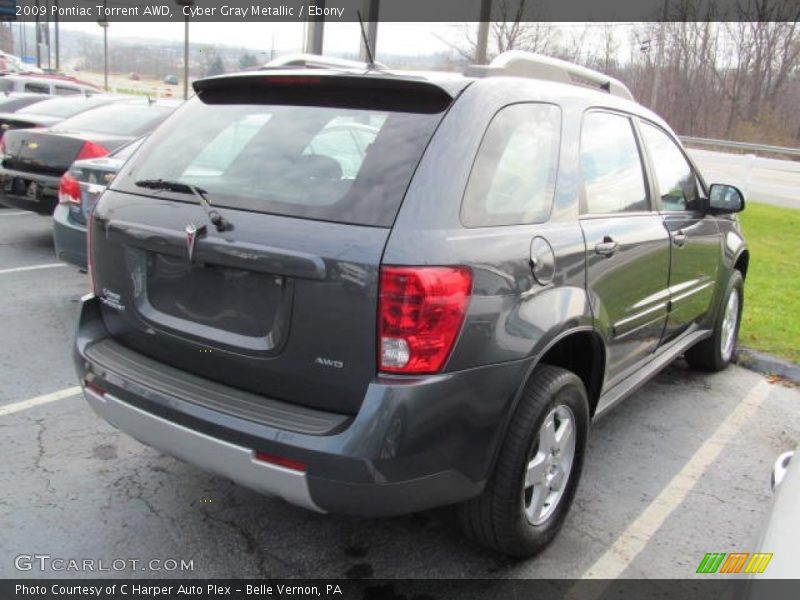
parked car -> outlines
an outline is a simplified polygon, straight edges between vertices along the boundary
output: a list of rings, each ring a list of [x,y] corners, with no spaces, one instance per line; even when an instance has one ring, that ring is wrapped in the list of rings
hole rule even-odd
[[[23,92],[53,95],[90,95],[102,93],[94,85],[84,82],[80,82],[71,77],[51,75],[25,74],[8,74],[0,76],[0,92]]]
[[[86,269],[86,225],[90,214],[99,198],[124,163],[139,146],[144,138],[140,138],[112,152],[105,157],[75,161],[69,169],[61,178],[58,191],[58,203],[53,214],[53,223],[54,245],[56,256],[61,260],[75,265],[82,269]]]
[[[50,99],[52,97],[43,94],[7,92],[5,93],[0,93],[0,113],[13,113],[21,109],[42,101]],[[0,137],[2,137],[2,130],[0,130]]]
[[[797,541],[800,534],[800,512],[797,508],[800,504],[800,464],[796,458],[797,452],[788,451],[779,456],[774,465],[771,480],[774,496],[771,508],[757,548],[758,554],[770,553],[771,557],[761,570],[750,577],[756,582],[760,579],[791,579],[797,577],[797,567],[794,553],[797,547]],[[761,589],[757,591],[769,592],[770,588]],[[751,598],[759,597],[758,594],[751,594]]]
[[[14,111],[0,112],[0,140],[8,130],[17,129],[40,128],[55,125],[63,120],[100,106],[122,100],[118,97],[103,95],[90,96],[92,97],[80,96],[65,98],[50,98],[34,104]]]
[[[26,63],[19,57],[5,52],[0,51],[0,73],[15,73],[38,74],[42,74],[45,72],[34,65]]]
[[[178,85],[179,81],[178,82],[178,77],[175,75],[166,75],[163,80],[164,84],[171,85]]]
[[[2,163],[0,167],[1,201],[7,205],[44,214],[52,214],[57,203],[61,176],[66,172],[74,161],[106,156],[109,152],[149,133],[177,107],[176,102],[162,102],[154,103],[144,100],[129,100],[109,104],[82,113],[51,127],[42,129],[19,129],[7,131],[0,142],[3,155]]]
[[[696,368],[717,372],[730,363],[738,330],[749,254],[736,217],[745,202],[737,188],[706,184],[667,123],[634,100],[624,84],[594,71],[536,55],[512,51],[463,75],[406,73],[355,68],[271,69],[197,81],[194,97],[146,139],[98,201],[89,224],[89,268],[94,292],[82,302],[74,364],[88,403],[102,418],[141,441],[193,464],[312,510],[368,516],[396,515],[456,503],[466,535],[491,548],[519,557],[537,553],[553,539],[567,514],[581,473],[590,423],[682,354]]]

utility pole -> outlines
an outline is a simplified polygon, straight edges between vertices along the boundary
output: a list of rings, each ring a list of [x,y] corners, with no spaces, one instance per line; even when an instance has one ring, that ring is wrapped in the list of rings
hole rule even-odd
[[[55,68],[56,72],[60,72],[60,48],[59,27],[58,4],[58,0],[53,0],[56,8],[54,23],[55,27]]]
[[[184,49],[184,59],[183,96],[184,100],[188,100],[189,72],[189,15],[185,14]],[[195,0],[175,0],[175,2],[178,6],[183,7],[192,6]]]
[[[104,17],[103,19],[98,21],[98,25],[102,27],[103,31],[104,60],[104,89],[107,93],[108,89],[108,45],[107,32],[109,24],[108,20]]]
[[[660,84],[661,74],[661,67],[663,62],[664,46],[665,42],[664,29],[665,25],[662,21],[659,25],[659,30],[656,43],[657,44],[656,57],[654,65],[654,79],[649,105],[650,109],[655,111]]]
[[[475,62],[478,64],[487,64],[487,55],[489,28],[491,17],[491,12],[492,0],[481,0],[480,19],[478,29],[478,35]]]
[[[41,62],[40,39],[40,19],[39,15],[40,5],[40,0],[36,0],[36,5],[37,12],[35,20],[35,32],[36,54],[36,64],[37,68],[41,68]]]
[[[307,17],[305,36],[304,52],[314,54],[323,55],[324,17]],[[319,8],[324,9],[325,5],[324,0],[319,0],[316,4]]]
[[[650,108],[655,111],[660,84],[661,72],[661,67],[663,63],[663,59],[665,42],[665,24],[669,15],[669,0],[664,0],[663,8],[661,18],[659,24],[657,44],[658,46],[656,54],[654,81],[651,91]]]

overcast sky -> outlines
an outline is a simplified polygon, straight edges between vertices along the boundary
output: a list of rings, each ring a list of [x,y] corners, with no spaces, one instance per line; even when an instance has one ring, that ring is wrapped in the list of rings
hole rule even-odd
[[[290,22],[277,23],[261,22],[199,22],[190,24],[190,39],[192,43],[221,44],[269,53],[273,46],[278,53],[302,51],[305,24]],[[450,50],[448,43],[464,45],[465,27],[475,32],[478,23],[400,23],[391,22],[379,24],[377,51],[378,59],[382,54],[427,55]],[[108,30],[110,43],[120,38],[152,38],[177,42],[183,42],[184,23],[136,22],[112,22]],[[326,23],[324,42],[324,53],[358,54],[360,35],[358,23]],[[555,28],[565,36],[575,35],[583,38],[585,51],[595,43],[600,44],[604,23],[547,23],[542,25]],[[619,44],[618,51],[623,61],[630,51],[631,36],[630,23],[612,23]],[[100,35],[102,29],[95,23],[61,22],[62,29],[87,32]]]
[[[236,47],[240,46],[269,52],[274,42],[277,51],[301,51],[303,41],[304,23],[270,23],[258,22],[236,23],[198,23],[190,24],[190,40],[194,43],[225,44]],[[437,23],[383,23],[379,26],[378,51],[393,54],[429,54],[449,49],[441,38],[455,41],[463,37],[463,27],[457,24]],[[109,29],[109,41],[127,37],[149,37],[161,40],[183,41],[184,23],[165,23],[111,22]],[[358,23],[327,23],[325,30],[325,51],[358,53],[360,34]],[[61,29],[101,34],[101,28],[95,23],[61,22]]]

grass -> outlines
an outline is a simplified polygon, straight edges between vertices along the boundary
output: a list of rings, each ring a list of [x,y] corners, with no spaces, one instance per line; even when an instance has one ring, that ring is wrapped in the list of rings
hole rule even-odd
[[[800,364],[800,209],[790,209],[749,202],[746,209],[740,216],[742,226],[750,251],[750,260],[745,288],[745,305],[739,341],[746,346],[786,358]]]

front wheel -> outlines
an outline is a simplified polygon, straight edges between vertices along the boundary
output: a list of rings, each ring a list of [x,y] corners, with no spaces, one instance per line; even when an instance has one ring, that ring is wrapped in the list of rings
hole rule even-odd
[[[734,270],[729,279],[721,307],[716,317],[713,331],[711,336],[691,348],[684,354],[688,363],[692,368],[708,371],[720,371],[726,368],[732,360],[739,330],[743,303],[743,280],[741,274],[738,270]]]
[[[465,534],[483,545],[512,556],[527,557],[539,552],[555,537],[563,522],[573,498],[581,472],[589,425],[589,409],[586,391],[582,381],[574,373],[558,367],[542,365],[535,369],[526,385],[521,399],[511,421],[493,472],[482,495],[458,507],[460,519]]]

